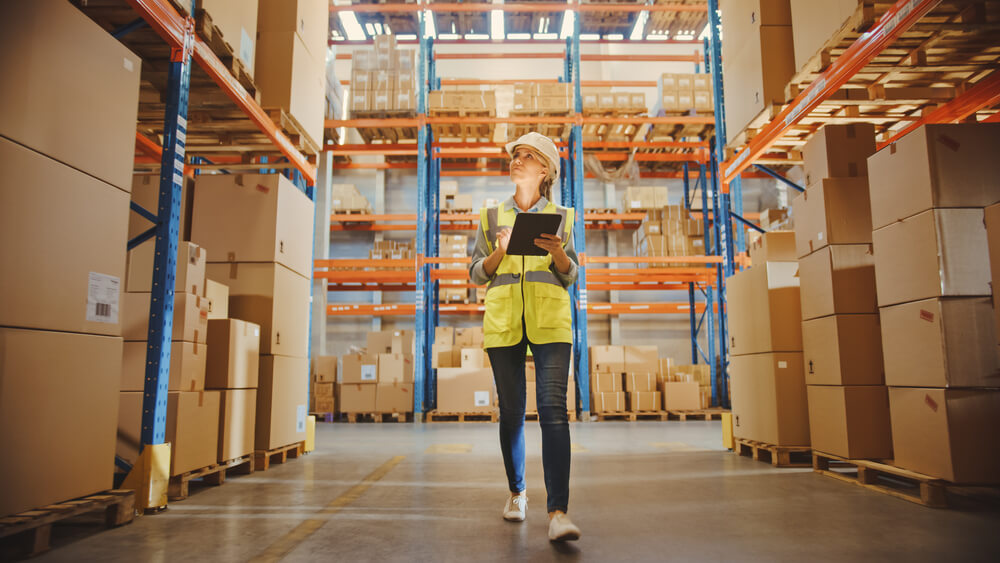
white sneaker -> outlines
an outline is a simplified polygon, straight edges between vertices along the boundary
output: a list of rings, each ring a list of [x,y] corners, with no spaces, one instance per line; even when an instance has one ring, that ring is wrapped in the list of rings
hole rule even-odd
[[[555,511],[550,517],[549,531],[548,533],[550,541],[571,541],[578,540],[581,536],[581,532],[579,528],[573,524],[569,517],[561,511]]]
[[[519,522],[524,521],[526,517],[526,508],[527,500],[526,493],[523,491],[517,494],[511,494],[508,498],[506,502],[503,514],[503,518],[508,521]]]

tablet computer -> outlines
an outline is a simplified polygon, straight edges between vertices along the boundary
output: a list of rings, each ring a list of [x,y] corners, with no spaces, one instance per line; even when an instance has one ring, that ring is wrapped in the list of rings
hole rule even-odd
[[[508,245],[507,254],[518,255],[542,256],[547,255],[547,251],[535,245],[533,241],[544,233],[551,234],[557,234],[562,220],[562,215],[554,213],[535,213],[521,212],[516,215],[514,224]]]

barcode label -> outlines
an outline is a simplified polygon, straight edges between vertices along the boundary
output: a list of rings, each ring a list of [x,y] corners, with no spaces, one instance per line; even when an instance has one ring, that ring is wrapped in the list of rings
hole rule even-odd
[[[90,272],[88,279],[88,292],[86,308],[86,320],[92,322],[99,322],[113,324],[118,324],[118,316],[120,289],[120,278],[98,273]]]

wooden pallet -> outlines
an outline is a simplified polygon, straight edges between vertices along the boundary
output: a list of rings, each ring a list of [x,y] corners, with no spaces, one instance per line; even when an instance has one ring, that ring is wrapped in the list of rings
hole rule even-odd
[[[265,108],[265,111],[277,127],[281,129],[289,139],[298,149],[306,154],[315,155],[319,153],[321,147],[308,134],[297,119],[282,108]]]
[[[340,421],[351,423],[357,423],[368,422],[372,423],[395,422],[413,422],[413,412],[406,413],[340,413]]]
[[[391,144],[410,142],[416,142],[419,127],[358,127],[357,131],[366,144],[386,143]],[[417,116],[414,110],[357,111],[353,109],[350,113],[351,119],[411,119]]]
[[[595,413],[598,421],[621,420],[632,422],[639,420],[649,420],[666,421],[668,416],[666,411],[627,411],[625,412],[617,412]]]
[[[463,413],[457,412],[440,412],[436,411],[431,411],[426,414],[426,422],[479,422],[496,423],[498,420],[498,411],[494,411],[489,413],[475,412],[470,413],[468,412]]]
[[[466,142],[493,142],[495,124],[473,124],[451,123],[445,124],[432,125],[432,129],[435,139]],[[459,109],[447,110],[438,108],[428,110],[429,117],[468,117],[472,118],[495,117],[496,113],[495,109]]]
[[[236,474],[251,474],[255,471],[251,453],[237,458],[229,461],[211,465],[194,471],[171,477],[168,486],[168,500],[173,501],[185,500],[189,495],[189,482],[200,478],[205,485],[219,486],[225,483],[227,473]]]
[[[731,411],[724,409],[716,409],[685,410],[671,410],[667,411],[670,419],[683,421],[690,420],[702,420],[706,421],[717,420],[721,420],[723,414]]]
[[[852,460],[829,454],[814,451],[812,455],[812,465],[815,472],[846,482],[855,484],[865,488],[928,507],[943,508],[948,506],[947,492],[950,482],[887,464],[869,460]]]
[[[736,438],[735,443],[736,448],[734,452],[741,456],[750,456],[756,461],[763,461],[771,463],[774,467],[811,467],[811,448],[798,446],[780,446]]]
[[[103,509],[105,513],[105,525],[109,528],[117,527],[132,522],[135,516],[134,502],[136,493],[131,490],[123,490],[114,489],[105,492],[51,505],[5,517],[0,519],[0,538],[19,536],[23,543],[21,547],[25,556],[33,556],[49,551],[52,525],[89,512]]]
[[[253,467],[254,471],[264,471],[268,470],[271,463],[283,464],[289,459],[294,459],[299,457],[304,454],[304,442],[300,442],[269,450],[259,450],[254,452],[253,457]]]
[[[251,97],[260,104],[260,94],[251,73],[236,54],[234,49],[225,39],[221,31],[213,22],[210,14],[202,9],[197,9],[195,20],[196,24],[195,31],[205,42]]]

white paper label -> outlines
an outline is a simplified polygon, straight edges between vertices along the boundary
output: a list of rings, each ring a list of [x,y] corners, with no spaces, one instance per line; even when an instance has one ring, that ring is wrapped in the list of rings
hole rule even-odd
[[[402,258],[402,254],[400,253],[392,253],[391,258],[394,259],[400,259]]]
[[[259,328],[255,328],[254,331],[254,335],[255,337],[259,337],[260,335],[260,330]]]
[[[361,381],[376,381],[377,377],[377,372],[376,365],[372,364],[373,365],[361,365]]]
[[[490,405],[490,391],[474,391],[474,405],[477,407],[484,407]]]
[[[787,362],[785,361],[779,361],[778,364],[778,368],[781,369],[786,369],[787,367]]]
[[[252,69],[252,60],[254,52],[254,47],[253,40],[244,28],[241,28],[241,41],[239,57],[246,65]]]
[[[631,203],[631,207],[636,208],[638,208],[642,206],[641,203],[641,201],[637,200],[632,200]]]
[[[123,58],[123,66],[127,71],[132,72],[134,71],[134,65],[132,61],[127,58]]]
[[[819,232],[818,235],[818,240],[822,241],[824,238],[824,234],[823,232]]]
[[[86,321],[99,322],[117,324],[119,316],[120,278],[98,273],[90,272],[88,282],[88,292],[86,308]]]
[[[306,405],[297,405],[297,415],[296,432],[306,432],[306,425],[307,409]]]

